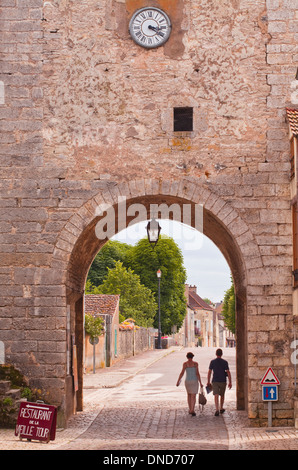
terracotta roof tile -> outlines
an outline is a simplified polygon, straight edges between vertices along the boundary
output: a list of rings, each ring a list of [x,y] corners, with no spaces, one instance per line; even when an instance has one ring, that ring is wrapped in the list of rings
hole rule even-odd
[[[195,310],[196,309],[202,309],[206,310],[213,311],[213,308],[209,305],[196,293],[192,291],[189,291],[189,296],[188,303],[191,308]]]
[[[101,315],[106,314],[113,315],[118,305],[120,295],[90,294],[87,295],[85,295],[85,313],[97,315]]]
[[[286,108],[287,115],[290,127],[293,135],[296,137],[298,136],[298,109],[294,109]]]

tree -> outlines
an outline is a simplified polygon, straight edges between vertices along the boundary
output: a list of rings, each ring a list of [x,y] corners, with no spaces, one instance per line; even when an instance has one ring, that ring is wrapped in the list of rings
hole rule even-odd
[[[100,317],[96,317],[90,314],[86,314],[85,317],[85,327],[86,333],[88,333],[92,339],[93,339],[99,336],[103,333],[104,326],[103,325],[103,319]]]
[[[233,333],[235,333],[235,293],[233,281],[232,279],[232,284],[231,286],[225,293],[223,304],[222,314],[224,318],[225,323],[228,329]]]
[[[162,236],[153,250],[151,246],[146,238],[142,239],[128,252],[126,262],[140,277],[141,283],[151,290],[155,294],[155,298],[158,299],[158,289],[157,270],[160,269],[162,273],[160,285],[161,289],[161,325],[163,334],[170,334],[172,326],[176,325],[178,329],[181,327],[186,314],[185,284],[186,280],[186,271],[183,264],[183,257],[181,251],[173,239],[166,236]],[[158,317],[156,313],[154,327],[158,327]]]
[[[158,298],[158,282],[156,273],[159,268],[162,272],[161,283],[161,324],[163,334],[170,334],[173,326],[181,327],[186,314],[185,284],[186,280],[186,272],[183,263],[183,257],[181,251],[173,239],[166,236],[162,236],[153,250],[146,237],[139,241],[134,247],[120,242],[110,241],[105,245],[96,257],[92,265],[92,271],[88,276],[86,287],[86,293],[115,293],[113,292],[100,292],[95,286],[99,286],[104,284],[111,271],[116,265],[119,260],[123,268],[126,267],[128,272],[132,271],[139,276],[140,283],[147,288],[154,294],[155,302]],[[122,292],[120,300],[121,307],[120,313],[126,312],[125,315],[129,314],[129,303],[125,303],[125,299],[121,299],[125,294],[126,300],[128,297],[128,292]],[[157,329],[158,326],[158,310],[156,305],[154,325]],[[127,315],[135,318],[133,314]],[[136,309],[136,301],[133,308]]]
[[[123,319],[130,317],[134,319],[139,326],[147,327],[151,327],[157,310],[157,304],[153,294],[149,289],[141,284],[139,276],[135,274],[130,268],[126,269],[120,261],[117,261],[115,265],[114,269],[108,268],[108,273],[102,285],[91,288],[91,293],[96,294],[109,294],[120,295],[119,310]]]
[[[108,269],[114,268],[117,261],[120,261],[124,263],[128,251],[132,248],[130,245],[116,241],[108,241],[102,248],[95,258],[90,268],[87,279],[92,285],[97,286],[101,285],[108,273]]]

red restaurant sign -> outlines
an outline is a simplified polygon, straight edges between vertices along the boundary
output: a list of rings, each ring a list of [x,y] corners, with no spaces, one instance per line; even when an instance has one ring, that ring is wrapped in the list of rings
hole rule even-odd
[[[24,401],[20,405],[19,413],[15,430],[15,435],[29,440],[36,440],[48,442],[55,439],[57,415],[57,408],[54,406],[37,403],[32,403]]]

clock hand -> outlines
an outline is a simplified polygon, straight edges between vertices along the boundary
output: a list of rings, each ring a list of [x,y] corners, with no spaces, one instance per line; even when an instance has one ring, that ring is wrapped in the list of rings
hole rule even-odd
[[[150,26],[149,24],[148,29],[155,31],[159,36],[164,37],[164,33],[161,30],[161,28],[157,28],[151,25]]]
[[[154,31],[158,33],[159,31],[159,29],[151,25],[149,25],[148,28],[149,29]]]

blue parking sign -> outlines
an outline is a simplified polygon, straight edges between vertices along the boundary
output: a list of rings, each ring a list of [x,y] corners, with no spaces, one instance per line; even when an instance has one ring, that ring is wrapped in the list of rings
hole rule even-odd
[[[262,386],[262,397],[263,401],[277,401],[278,399],[278,386],[273,384],[274,385],[270,385]]]

